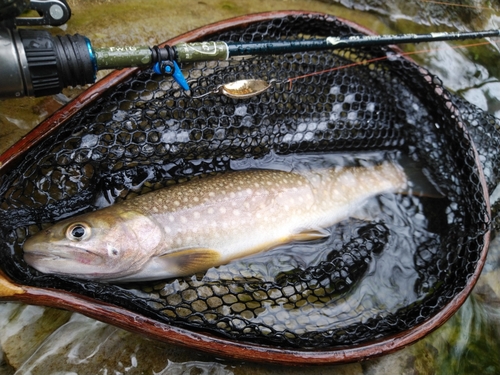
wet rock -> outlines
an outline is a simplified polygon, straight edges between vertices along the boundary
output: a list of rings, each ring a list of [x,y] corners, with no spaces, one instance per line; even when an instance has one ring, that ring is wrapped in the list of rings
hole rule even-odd
[[[182,353],[181,349],[173,347],[167,347],[139,336],[78,314],[73,314],[71,319],[40,345],[32,356],[19,368],[18,372],[23,374],[27,373],[31,374],[64,373],[87,374],[107,373],[148,374],[161,372],[166,366],[173,353]],[[182,361],[189,361],[189,357],[193,358],[193,352],[176,356]]]
[[[140,374],[208,374],[212,375],[241,374],[288,374],[293,375],[304,374],[304,368],[292,368],[285,366],[271,366],[231,361],[214,361],[213,357],[205,354],[175,346],[150,340],[146,338],[94,320],[78,314],[73,314],[70,320],[58,329],[40,345],[32,355],[22,364],[17,373],[34,375],[52,373],[92,374],[103,373]],[[360,363],[342,366],[332,366],[308,368],[306,372],[312,375],[319,375],[335,373],[341,375],[351,375],[363,373]]]
[[[42,307],[17,304],[0,304],[0,332],[2,332],[0,339],[1,348],[4,354],[5,362],[14,368],[18,368],[36,349],[48,336],[68,320],[72,313],[66,311]]]
[[[410,348],[406,348],[398,352],[369,361],[363,365],[364,375],[382,375],[389,374],[412,375],[416,375],[414,364],[415,357]]]
[[[367,12],[374,12],[386,16],[390,16],[391,20],[408,20],[423,25],[433,25],[455,27],[459,29],[466,27],[472,29],[479,29],[483,28],[491,16],[495,14],[494,10],[495,6],[482,6],[481,2],[474,2],[467,0],[454,0],[453,2],[423,1],[410,2],[403,0],[388,1],[380,0],[320,0],[329,3],[340,3],[349,8],[358,9]]]

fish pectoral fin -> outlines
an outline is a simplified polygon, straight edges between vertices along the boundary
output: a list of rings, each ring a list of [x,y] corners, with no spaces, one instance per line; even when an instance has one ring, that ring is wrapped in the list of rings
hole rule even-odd
[[[327,230],[323,229],[309,229],[292,235],[291,238],[292,241],[307,241],[318,240],[323,239],[329,236],[330,234]]]
[[[165,262],[166,269],[171,268],[176,268],[179,275],[189,275],[206,270],[211,267],[221,265],[221,253],[216,250],[204,248],[191,248],[189,249],[181,250],[176,252],[162,255],[157,258],[157,262]]]

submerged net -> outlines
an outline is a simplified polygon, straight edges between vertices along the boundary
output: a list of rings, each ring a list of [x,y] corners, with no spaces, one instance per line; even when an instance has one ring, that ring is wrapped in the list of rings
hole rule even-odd
[[[498,181],[497,144],[497,120],[445,91],[439,79],[386,47],[356,49],[346,48],[330,52],[297,53],[280,56],[244,57],[225,62],[197,63],[181,67],[192,87],[190,98],[170,79],[144,71],[116,87],[69,119],[61,128],[31,149],[15,169],[0,177],[1,269],[20,284],[59,288],[107,302],[169,324],[206,331],[231,338],[301,348],[327,348],[363,343],[409,329],[435,315],[464,289],[474,273],[484,247],[484,236],[490,222],[474,147],[466,127],[477,140],[490,191]],[[130,285],[112,285],[41,274],[28,267],[21,256],[24,239],[54,222],[187,179],[246,166],[270,166],[295,155],[316,157],[375,151],[398,152],[418,161],[444,198],[438,199],[394,194],[377,197],[372,204],[377,217],[370,221],[348,220],[331,229],[332,235],[324,242],[297,245],[271,258],[283,258],[286,266],[272,265],[268,253],[189,277]],[[211,40],[250,41],[352,35],[357,31],[330,16],[289,16],[250,24],[206,37]],[[269,90],[253,98],[238,100],[217,94],[195,97],[215,90],[219,84],[250,78],[278,81]],[[375,61],[293,80],[290,87],[287,79],[382,57]],[[385,300],[375,294],[382,290],[386,292]]]

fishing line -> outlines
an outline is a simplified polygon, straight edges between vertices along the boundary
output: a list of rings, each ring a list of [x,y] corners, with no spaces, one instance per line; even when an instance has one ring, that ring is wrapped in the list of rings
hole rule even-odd
[[[312,76],[324,74],[333,71],[345,69],[361,65],[366,65],[370,63],[388,59],[397,56],[407,56],[427,53],[439,51],[443,50],[443,48],[434,48],[432,49],[428,49],[408,52],[393,54],[393,55],[374,58],[344,65],[335,67],[317,72],[310,73],[290,78],[285,82],[289,82],[289,88],[292,89],[292,82],[294,81]],[[490,45],[490,42],[479,42],[465,45],[449,46],[452,49],[464,49],[477,46]]]
[[[368,64],[389,59],[394,57],[407,56],[434,52],[443,50],[445,48],[433,48],[407,52],[395,53],[390,55],[378,57],[361,61],[334,67],[316,72],[310,73],[289,78],[283,81],[272,79],[268,81],[261,79],[244,79],[223,84],[216,87],[215,89],[199,95],[191,97],[193,99],[199,99],[212,94],[220,94],[235,99],[246,99],[260,94],[268,90],[273,84],[288,83],[288,89],[291,90],[294,81],[345,69]],[[479,42],[465,45],[449,46],[452,49],[463,49],[491,44],[488,42]]]

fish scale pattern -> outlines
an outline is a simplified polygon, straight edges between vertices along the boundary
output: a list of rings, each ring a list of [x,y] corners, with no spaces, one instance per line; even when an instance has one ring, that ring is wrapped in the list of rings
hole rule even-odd
[[[484,168],[488,189],[493,190],[498,182],[498,120],[447,92],[438,78],[388,47],[344,48],[329,52],[294,53],[281,56],[244,57],[224,62],[203,62],[181,66],[192,89],[187,95],[170,78],[143,71],[110,89],[105,95],[73,115],[66,123],[34,146],[11,171],[0,176],[0,267],[10,278],[24,284],[63,289],[113,304],[163,322],[240,340],[301,348],[331,348],[378,340],[408,330],[434,316],[460,293],[476,271],[490,223],[479,164]],[[425,198],[399,197],[382,204],[384,221],[367,223],[348,222],[333,229],[329,241],[318,245],[319,260],[313,264],[294,267],[269,278],[261,277],[246,266],[229,266],[209,270],[207,274],[150,284],[112,285],[41,274],[25,265],[22,255],[23,240],[55,221],[189,179],[231,169],[235,161],[264,159],[274,155],[343,153],[394,149],[420,161],[444,198],[439,205],[424,205]],[[296,15],[246,24],[206,36],[207,40],[250,41],[306,38],[358,34],[356,30],[334,17],[319,15]],[[384,265],[383,257],[396,259],[396,249],[408,250],[414,272],[411,287],[412,303],[384,306],[369,298],[352,299]],[[269,91],[245,100],[231,99],[217,92],[221,84],[251,78],[273,81]],[[412,228],[418,239],[411,245],[393,240],[406,228]],[[406,221],[392,214],[396,202]],[[429,232],[427,223],[437,223],[436,230]],[[388,279],[394,285],[398,275],[392,273]],[[419,225],[412,223],[422,216],[426,218]]]

